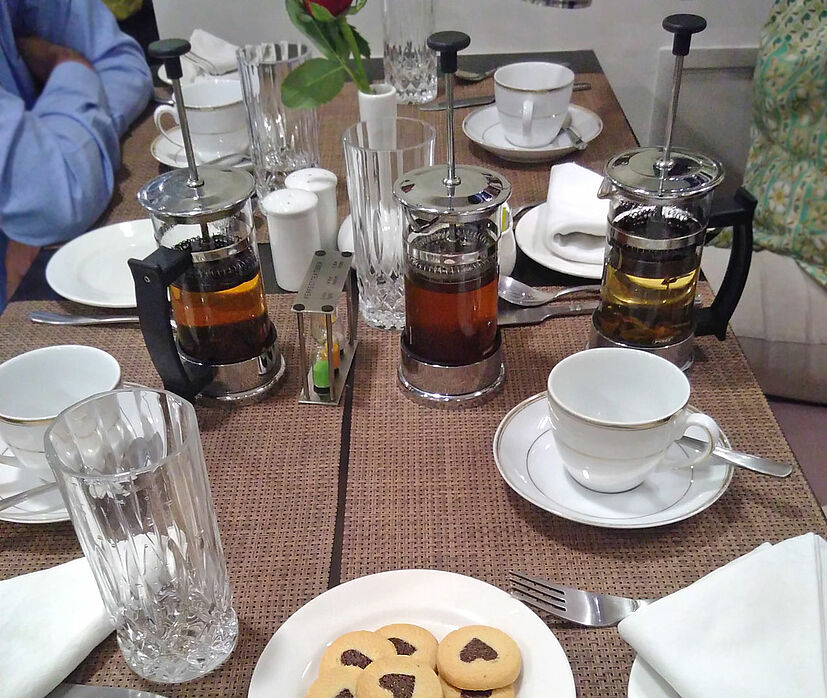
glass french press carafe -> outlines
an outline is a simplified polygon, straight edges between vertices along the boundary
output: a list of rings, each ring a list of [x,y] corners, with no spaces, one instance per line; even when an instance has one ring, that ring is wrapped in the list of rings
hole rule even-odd
[[[600,305],[593,315],[589,346],[626,346],[658,353],[684,369],[692,365],[695,334],[715,334],[722,338],[747,276],[752,235],[751,222],[755,201],[740,189],[733,205],[719,209],[711,221],[713,190],[723,181],[723,167],[710,157],[671,146],[673,120],[677,104],[683,56],[688,53],[691,35],[706,27],[705,19],[694,15],[673,15],[665,19],[663,27],[675,34],[673,53],[677,56],[673,94],[667,121],[666,146],[635,149],[610,158],[598,196],[610,199],[606,247]],[[709,224],[735,224],[733,252],[719,302],[699,313],[695,303],[701,258]],[[732,215],[740,207],[740,217]]]
[[[408,223],[404,234],[406,326],[401,341],[401,360],[398,377],[403,387],[415,398],[431,404],[468,405],[499,389],[505,374],[501,339],[497,325],[498,251],[500,208],[510,195],[512,187],[502,175],[485,168],[454,165],[452,75],[457,69],[457,52],[470,44],[470,37],[458,32],[440,32],[429,36],[428,46],[440,53],[440,62],[446,83],[448,134],[447,166],[426,167],[409,172],[394,183],[394,195],[402,205]]]
[[[174,88],[188,168],[165,173],[147,183],[140,191],[137,199],[152,217],[158,249],[144,260],[129,260],[135,282],[138,312],[144,340],[166,389],[190,399],[198,395],[220,401],[236,402],[261,397],[279,381],[286,367],[278,349],[277,334],[267,312],[250,201],[255,180],[248,172],[195,166],[180,88],[180,56],[189,50],[188,41],[164,40],[150,45],[150,55],[163,59]],[[169,321],[170,305],[175,334]]]

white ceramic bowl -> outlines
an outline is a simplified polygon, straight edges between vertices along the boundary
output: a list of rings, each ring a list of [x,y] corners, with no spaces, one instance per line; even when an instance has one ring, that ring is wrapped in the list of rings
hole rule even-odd
[[[113,389],[119,384],[121,376],[120,365],[110,354],[97,348],[79,345],[58,345],[26,352],[0,364],[0,435],[14,455],[14,461],[3,459],[4,463],[18,464],[44,477],[52,477],[45,458],[44,435],[53,420],[62,410],[91,395]]]

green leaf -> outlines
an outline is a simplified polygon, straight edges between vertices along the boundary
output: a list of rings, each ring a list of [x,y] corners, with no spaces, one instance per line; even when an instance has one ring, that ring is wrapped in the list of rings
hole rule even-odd
[[[281,95],[284,105],[289,108],[302,109],[311,109],[329,101],[339,93],[344,84],[345,72],[343,66],[336,62],[323,58],[315,58],[309,60],[288,74],[281,86]]]
[[[336,19],[332,13],[326,8],[314,2],[310,2],[310,11],[314,19],[323,22],[334,22]]]
[[[351,26],[351,30],[355,39],[361,55],[366,58],[370,58],[371,54],[370,46],[367,41],[355,28]]]

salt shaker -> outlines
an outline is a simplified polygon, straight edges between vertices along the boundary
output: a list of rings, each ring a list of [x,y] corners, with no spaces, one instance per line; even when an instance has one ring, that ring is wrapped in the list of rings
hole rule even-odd
[[[319,199],[318,218],[320,237],[321,249],[337,250],[338,218],[336,189],[338,181],[336,175],[331,171],[321,168],[304,168],[290,173],[285,179],[285,186],[290,189],[299,189],[314,192]]]
[[[260,206],[267,218],[270,243],[276,279],[279,286],[288,291],[296,292],[300,288],[315,251],[321,247],[318,218],[319,198],[315,193],[299,189],[280,189],[270,193],[260,201]]]

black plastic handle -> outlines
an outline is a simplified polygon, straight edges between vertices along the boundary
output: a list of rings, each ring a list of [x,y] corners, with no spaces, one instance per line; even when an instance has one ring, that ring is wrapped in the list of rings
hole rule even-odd
[[[165,66],[167,75],[170,80],[182,78],[182,71],[180,57],[191,50],[191,45],[187,40],[174,38],[155,41],[149,44],[147,51],[150,57],[163,61]]]
[[[443,74],[455,73],[458,66],[457,56],[458,52],[468,47],[471,42],[470,36],[464,33],[457,31],[442,31],[430,35],[427,40],[428,47],[439,53],[440,59],[440,69]]]
[[[707,21],[703,17],[692,14],[676,14],[668,16],[664,19],[662,25],[664,29],[674,34],[673,46],[672,53],[675,55],[686,56],[689,52],[692,35],[703,31],[707,25]]]
[[[746,189],[740,187],[735,193],[732,199],[720,202],[713,201],[713,208],[709,222],[709,228],[733,226],[732,248],[726,271],[721,285],[712,304],[696,312],[696,336],[715,335],[720,341],[725,339],[727,326],[736,308],[742,294],[748,275],[751,261],[753,241],[753,219],[757,201]]]
[[[142,260],[128,259],[135,286],[138,314],[143,337],[152,360],[166,389],[191,401],[212,379],[214,371],[207,367],[192,373],[186,371],[180,359],[170,323],[167,296],[167,287],[192,265],[191,255],[185,251],[161,247]]]

